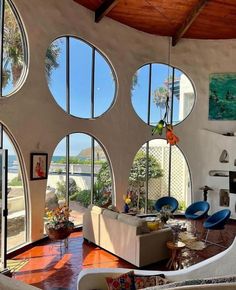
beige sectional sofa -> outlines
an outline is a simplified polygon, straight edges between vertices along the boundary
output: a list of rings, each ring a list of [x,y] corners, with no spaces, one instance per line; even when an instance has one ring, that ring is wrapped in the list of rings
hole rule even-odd
[[[10,278],[5,276],[1,274],[0,275],[0,290],[40,290],[40,288],[37,288],[33,286],[26,284],[13,278]]]
[[[140,218],[122,213],[118,213],[113,211],[95,206],[90,206],[87,212],[85,213],[83,223],[83,235],[85,239],[112,253],[138,267],[140,267],[160,261],[169,257],[169,253],[165,243],[172,239],[172,232],[170,228],[167,228],[155,231],[150,231],[147,226],[147,222]]]

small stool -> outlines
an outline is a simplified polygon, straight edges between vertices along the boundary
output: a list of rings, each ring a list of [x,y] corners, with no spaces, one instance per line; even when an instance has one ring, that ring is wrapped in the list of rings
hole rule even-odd
[[[180,269],[182,266],[182,258],[181,253],[182,249],[184,249],[186,245],[185,243],[178,241],[176,242],[168,241],[166,245],[167,245],[167,247],[171,252],[171,257],[166,266],[167,266],[168,269],[172,269],[173,268],[175,270]]]

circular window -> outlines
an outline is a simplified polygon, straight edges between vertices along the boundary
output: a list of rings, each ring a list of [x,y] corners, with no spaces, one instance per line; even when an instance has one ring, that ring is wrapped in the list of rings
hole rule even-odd
[[[181,70],[165,64],[153,63],[142,66],[136,73],[133,78],[132,88],[131,90],[132,104],[137,115],[146,123],[155,126],[164,117],[166,110],[166,103],[168,97],[169,116],[167,116],[168,120],[174,125],[181,122],[189,115],[193,108],[195,99],[195,92],[192,84],[190,80]]]
[[[70,115],[82,118],[95,118],[100,116],[110,108],[114,100],[116,88],[116,82],[115,75],[107,59],[93,46],[75,37],[66,36],[56,39],[47,50],[45,63],[46,69],[46,75],[48,82],[49,88],[59,106]]]
[[[16,10],[11,1],[7,0],[9,1],[5,1],[4,18],[3,48],[2,71],[2,96],[7,96],[11,94],[19,87],[22,82],[23,78],[25,74],[27,61],[26,44],[26,40],[25,36],[20,19],[18,15]]]

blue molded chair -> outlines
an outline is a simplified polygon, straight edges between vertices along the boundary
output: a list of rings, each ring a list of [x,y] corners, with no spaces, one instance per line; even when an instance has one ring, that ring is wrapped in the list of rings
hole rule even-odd
[[[166,197],[162,197],[157,200],[155,204],[155,209],[159,212],[161,211],[163,207],[168,207],[171,213],[173,213],[177,209],[179,205],[177,200],[173,197],[167,196]]]
[[[207,229],[207,235],[206,233],[205,243],[208,243],[216,245],[221,247],[225,247],[219,244],[219,243],[224,241],[222,234],[222,230],[224,229],[225,225],[229,219],[231,214],[231,211],[228,209],[223,209],[225,210],[221,210],[215,213],[206,220],[203,224],[204,228]],[[222,240],[217,243],[210,242],[208,239],[210,229],[211,230],[220,230],[220,232]]]
[[[193,203],[186,209],[185,214],[185,216],[186,218],[194,221],[194,232],[195,236],[197,234],[196,221],[197,220],[199,220],[205,217],[206,217],[210,207],[209,203],[206,201],[198,201]]]

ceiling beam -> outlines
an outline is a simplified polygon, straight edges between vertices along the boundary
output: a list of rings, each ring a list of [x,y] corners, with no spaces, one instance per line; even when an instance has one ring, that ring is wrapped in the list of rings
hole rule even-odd
[[[186,32],[190,27],[194,21],[198,16],[209,0],[200,0],[192,9],[180,27],[172,38],[172,46],[175,46],[181,38]]]
[[[95,14],[95,22],[97,22],[97,23],[106,15],[118,4],[119,0],[106,0],[96,9]]]

